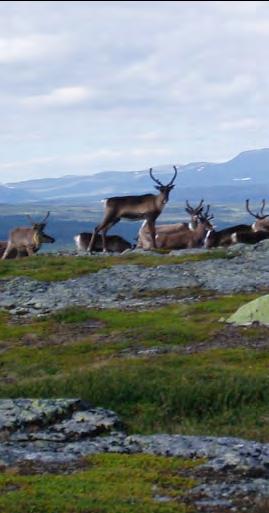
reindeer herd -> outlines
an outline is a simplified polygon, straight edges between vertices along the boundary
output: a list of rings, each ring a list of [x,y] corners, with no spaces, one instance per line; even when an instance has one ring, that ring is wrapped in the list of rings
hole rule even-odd
[[[155,178],[151,168],[149,172],[151,179],[156,183],[155,188],[159,191],[158,194],[150,194],[114,197],[108,198],[105,202],[105,211],[103,220],[95,229],[93,233],[85,232],[75,235],[74,240],[78,251],[89,252],[100,251],[122,252],[135,246],[118,235],[107,235],[108,230],[122,219],[135,220],[144,220],[138,234],[136,247],[145,250],[157,248],[162,249],[214,248],[220,246],[227,246],[237,243],[243,243],[254,244],[269,237],[269,214],[264,215],[265,200],[262,200],[261,208],[256,214],[250,210],[249,199],[246,200],[246,211],[256,219],[252,224],[242,224],[229,227],[219,231],[215,230],[211,222],[214,217],[210,212],[210,205],[205,206],[203,198],[195,208],[187,200],[185,210],[190,216],[189,222],[155,225],[156,221],[167,203],[177,175],[177,169],[174,165],[174,173],[170,182],[166,186]],[[31,256],[38,251],[43,243],[52,243],[56,240],[44,232],[49,215],[49,211],[41,222],[37,223],[28,215],[32,227],[17,227],[11,231],[7,241],[0,241],[0,255],[2,259],[16,258],[26,256]]]

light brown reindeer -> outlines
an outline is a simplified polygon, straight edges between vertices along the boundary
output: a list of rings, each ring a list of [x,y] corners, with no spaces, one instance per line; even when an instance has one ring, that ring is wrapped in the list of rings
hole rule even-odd
[[[171,234],[180,234],[186,231],[193,230],[197,227],[199,216],[202,213],[204,200],[202,199],[197,207],[192,207],[187,200],[185,210],[191,217],[191,219],[189,223],[184,222],[180,223],[157,225],[155,226],[156,238],[157,239],[164,234],[165,236]],[[149,229],[146,221],[144,221],[138,233],[137,248],[150,249],[151,242],[151,238]]]
[[[204,243],[205,238],[208,231],[212,229],[212,224],[209,222],[213,219],[213,215],[209,215],[210,206],[208,204],[205,214],[201,212],[198,216],[198,220],[196,228],[191,229],[187,228],[180,231],[176,231],[168,233],[163,232],[156,235],[156,247],[162,249],[186,249],[202,247]]]
[[[7,240],[7,246],[2,256],[2,259],[10,258],[10,255],[15,255],[15,257],[24,256],[31,256],[38,251],[43,243],[54,243],[56,239],[44,233],[44,230],[46,226],[46,222],[49,216],[49,211],[43,220],[39,223],[34,222],[31,217],[32,216],[27,216],[31,223],[32,223],[32,227],[18,227],[10,231],[8,242]]]
[[[138,195],[122,197],[112,197],[107,199],[105,205],[105,211],[104,218],[101,224],[96,227],[93,233],[89,247],[89,252],[92,252],[95,242],[96,235],[101,231],[103,244],[103,251],[107,251],[106,238],[106,234],[109,229],[123,218],[130,220],[138,220],[143,219],[147,220],[148,225],[151,237],[151,241],[152,247],[156,248],[155,237],[155,221],[162,211],[169,198],[169,193],[174,187],[173,183],[177,175],[177,169],[174,165],[174,175],[171,180],[167,185],[163,185],[160,181],[153,176],[152,167],[149,171],[151,179],[158,184],[154,187],[160,192],[157,195],[151,194]]]

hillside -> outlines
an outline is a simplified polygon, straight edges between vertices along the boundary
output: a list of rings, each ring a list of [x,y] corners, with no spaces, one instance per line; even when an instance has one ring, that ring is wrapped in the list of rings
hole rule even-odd
[[[240,306],[269,290],[268,240],[253,246],[235,246],[227,250],[198,250],[175,252],[171,254],[134,252],[119,256],[44,255],[1,263],[0,272],[1,283],[0,314],[1,343],[0,434],[5,439],[0,448],[0,456],[4,470],[1,476],[0,510],[10,513],[24,513],[25,504],[37,513],[43,512],[48,501],[56,513],[68,513],[65,507],[67,498],[73,513],[84,513],[86,504],[95,512],[109,513],[116,503],[118,513],[135,513],[138,508],[149,513],[184,513],[188,511],[214,513],[238,512],[267,513],[268,439],[268,327],[255,324],[246,329],[225,324],[226,319]],[[132,489],[122,476],[132,475]],[[107,487],[107,474],[114,484],[111,490]]]
[[[183,201],[187,198],[200,199],[201,195],[206,196],[208,201],[243,201],[248,197],[260,200],[262,195],[266,198],[269,194],[269,148],[258,150],[248,151],[241,153],[234,158],[224,163],[214,163],[200,162],[183,165],[177,164],[179,172],[176,182],[176,187],[171,196],[171,201]],[[105,197],[117,195],[139,194],[153,191],[154,184],[149,176],[148,170],[125,172],[108,171],[86,176],[74,176],[70,175],[51,179],[40,179],[4,184],[0,187],[0,203],[48,202],[52,205],[57,204],[89,205]],[[162,182],[167,183],[171,177],[173,163],[166,166],[157,166],[153,168],[156,175]]]

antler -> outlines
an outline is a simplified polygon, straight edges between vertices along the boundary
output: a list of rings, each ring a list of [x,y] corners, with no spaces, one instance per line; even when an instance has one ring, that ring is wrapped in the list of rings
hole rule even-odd
[[[266,203],[266,201],[264,198],[262,201],[262,205],[260,210],[259,219],[264,219],[268,217],[269,217],[269,214],[265,215],[263,215],[264,208]]]
[[[187,208],[185,208],[186,211],[191,214],[197,214],[197,215],[202,212],[203,208],[203,204],[204,200],[202,199],[199,204],[198,206],[193,208],[189,203],[187,199],[186,202]]]
[[[212,214],[209,215],[210,205],[208,204],[205,212],[199,215],[202,217],[200,218],[207,219],[208,221],[214,218],[214,215]]]
[[[150,176],[154,182],[155,181],[158,185],[162,186],[163,184],[157,179],[153,176],[152,172],[152,168],[151,167],[149,171],[150,175]]]
[[[170,181],[168,185],[172,185],[177,175],[177,170],[176,166],[173,166],[175,172],[173,177],[171,181]]]
[[[263,215],[263,213],[266,201],[265,200],[264,198],[262,201],[262,206],[261,204],[260,214],[258,211],[257,214],[255,214],[250,210],[249,205],[249,199],[247,199],[246,202],[246,209],[250,215],[251,215],[257,219],[266,219],[264,218],[269,217],[269,213],[268,215]]]
[[[48,211],[45,217],[42,221],[42,223],[45,223],[48,218],[50,214],[50,212]]]
[[[28,214],[26,215],[32,225],[33,224],[36,222],[32,220],[34,219]]]
[[[163,185],[159,180],[154,177],[152,172],[152,168],[151,167],[149,171],[151,179],[154,181],[160,186],[164,186]],[[176,166],[173,166],[175,173],[174,171],[174,175],[172,179],[167,185],[166,187],[171,186],[173,183],[177,175],[177,170]]]

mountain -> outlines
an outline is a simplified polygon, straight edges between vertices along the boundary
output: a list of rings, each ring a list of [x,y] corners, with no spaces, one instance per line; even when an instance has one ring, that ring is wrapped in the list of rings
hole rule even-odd
[[[1,186],[0,184],[0,202],[3,203],[13,203],[30,202],[35,200],[35,195],[32,195],[27,189],[21,189],[14,186],[10,184],[11,185],[6,185],[2,184]]]
[[[231,202],[244,200],[248,196],[254,199],[261,199],[261,194],[264,198],[269,196],[269,148],[242,152],[234,158],[224,163],[216,163],[198,162],[177,166],[179,171],[176,181],[176,186],[171,195],[171,201],[181,201],[187,198],[198,199],[202,196],[208,201],[222,201]],[[77,176],[69,175],[58,178],[48,178],[11,183],[0,186],[0,203],[46,202],[63,204],[86,205],[106,197],[118,195],[139,194],[150,192],[154,192],[154,185],[147,170],[128,172],[109,171],[87,176]],[[169,182],[173,173],[172,165],[153,168],[154,175],[163,183]]]

